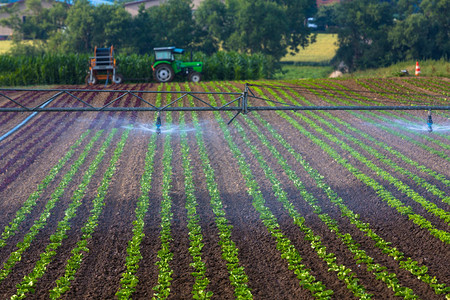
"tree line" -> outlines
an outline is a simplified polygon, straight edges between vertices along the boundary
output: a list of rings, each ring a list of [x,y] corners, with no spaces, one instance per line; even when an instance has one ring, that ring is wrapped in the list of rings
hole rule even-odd
[[[63,2],[56,2],[53,7],[47,9],[37,0],[26,0],[28,15],[24,21],[14,6],[1,8],[9,11],[11,17],[0,20],[0,24],[10,26],[14,31],[14,40],[32,39],[34,43],[18,43],[14,49],[15,53],[26,55],[48,53],[91,53],[95,46],[113,46],[123,54],[150,54],[154,47],[175,46],[201,52],[208,56],[221,50],[251,54],[260,53],[271,56],[277,61],[288,53],[296,53],[315,41],[315,34],[305,21],[310,17],[315,17],[318,26],[323,30],[338,34],[338,49],[334,62],[345,66],[350,70],[384,66],[407,59],[433,59],[448,58],[450,53],[450,0],[344,0],[340,3],[316,8],[316,0],[204,0],[194,12],[192,0],[168,0],[159,5],[145,9],[141,6],[137,16],[132,17],[121,4],[93,6],[86,0],[70,1],[73,5]]]
[[[335,59],[336,63],[343,62],[350,70],[383,67],[399,61],[409,60],[436,59],[449,59],[450,55],[450,0],[392,0],[388,1],[372,0],[352,0],[333,5],[321,7],[318,11],[316,17],[317,25],[323,30],[338,33],[338,49]]]
[[[91,52],[95,46],[104,46],[113,45],[123,53],[148,54],[155,47],[172,46],[187,48],[209,54],[222,50],[231,50],[249,54],[262,53],[278,59],[282,57],[289,51],[295,52],[313,42],[313,35],[304,20],[316,12],[315,0],[278,0],[274,1],[258,0],[249,1],[243,0],[204,0],[194,12],[192,0],[168,0],[159,5],[145,9],[142,5],[137,16],[132,17],[121,4],[92,6],[88,0],[76,0],[72,6],[60,1],[49,9],[43,8],[39,0],[25,0],[29,14],[23,23],[18,12],[10,9],[11,17],[1,20],[2,24],[13,28],[15,40],[31,39],[42,42],[35,42],[32,50],[30,46],[22,46],[31,51],[47,51],[67,53],[82,53]]]

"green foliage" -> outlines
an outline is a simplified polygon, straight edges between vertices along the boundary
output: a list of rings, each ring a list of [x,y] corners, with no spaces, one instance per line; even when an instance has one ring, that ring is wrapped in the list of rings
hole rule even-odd
[[[49,298],[54,299],[62,298],[60,297],[70,289],[70,283],[75,277],[76,272],[80,267],[84,256],[89,250],[87,247],[87,243],[98,224],[98,219],[104,207],[104,200],[114,173],[116,169],[116,165],[123,151],[130,129],[127,129],[122,135],[122,137],[118,144],[110,161],[109,166],[104,175],[100,186],[97,191],[97,195],[93,201],[93,207],[90,212],[88,220],[82,228],[81,230],[83,234],[81,238],[77,243],[75,248],[71,250],[72,256],[67,261],[65,269],[65,274],[56,280],[56,286],[50,290]]]
[[[315,298],[326,299],[330,299],[333,294],[333,290],[327,290],[325,285],[314,277],[302,262],[302,258],[297,249],[293,246],[291,241],[282,233],[276,218],[265,204],[265,200],[262,195],[261,190],[243,154],[238,146],[233,141],[230,131],[222,118],[218,112],[214,112],[215,117],[219,124],[226,140],[238,164],[241,173],[245,181],[247,192],[252,198],[252,202],[253,206],[258,213],[260,218],[266,227],[268,231],[276,240],[277,248],[280,252],[282,258],[287,260],[290,270],[293,270],[299,280],[299,284],[310,291]],[[274,187],[275,194],[280,197],[284,197],[285,193],[281,189],[278,182]],[[257,150],[256,146],[252,145],[249,139],[245,142],[251,149],[254,154]],[[309,238],[314,242],[319,243],[321,238],[310,234]],[[217,103],[213,96],[209,96],[212,105],[221,105]],[[295,220],[297,225],[302,224],[304,219]],[[210,90],[203,84],[202,84],[206,92]],[[263,169],[268,170],[264,165]],[[238,130],[242,133],[243,129]],[[229,117],[233,114],[230,112]]]
[[[60,159],[56,165],[49,171],[49,173],[37,187],[36,191],[32,193],[17,212],[15,217],[4,230],[1,236],[0,241],[0,248],[5,247],[7,239],[15,235],[20,225],[25,219],[28,214],[30,214],[33,208],[37,203],[37,201],[40,197],[43,192],[47,187],[55,178],[59,172],[65,165],[70,158],[74,155],[75,151],[90,132],[90,129],[80,136],[80,138],[71,146],[70,150],[66,153],[64,157]]]
[[[315,2],[310,0],[264,1],[260,0],[252,1],[235,0],[222,3],[216,0],[208,0],[200,4],[196,18],[200,26],[204,28],[213,41],[213,46],[221,45],[224,49],[237,51],[243,53],[262,53],[272,56],[277,60],[284,56],[288,49],[296,53],[300,47],[305,47],[313,41],[310,30],[306,25],[305,19],[314,15],[315,9]]]
[[[91,150],[94,144],[100,137],[103,131],[102,129],[92,138],[78,158],[71,166],[70,170],[66,173],[46,204],[44,210],[25,236],[22,242],[17,243],[17,250],[11,253],[7,260],[4,263],[0,272],[0,282],[2,282],[11,272],[16,263],[20,261],[22,257],[22,253],[28,249],[38,233],[46,226],[47,222],[51,215],[51,212],[63,195],[67,187],[73,178],[85,161]]]
[[[230,275],[229,278],[232,285],[235,289],[235,296],[239,299],[252,299],[253,297],[250,289],[248,286],[248,276],[246,275],[244,267],[240,264],[238,256],[238,249],[231,237],[231,233],[232,227],[226,218],[226,214],[224,208],[216,180],[214,170],[211,165],[206,147],[205,140],[203,136],[202,127],[199,122],[198,114],[196,112],[192,112],[192,118],[195,129],[196,129],[195,134],[203,169],[206,179],[206,185],[211,199],[210,203],[212,210],[215,215],[215,222],[219,231],[220,245],[222,253],[222,258],[226,261],[228,271]],[[189,91],[189,85],[185,84],[185,88]],[[190,104],[194,106],[192,98]]]
[[[53,258],[56,254],[56,250],[61,246],[63,240],[67,237],[66,233],[71,229],[70,222],[76,215],[77,210],[82,203],[82,201],[87,191],[88,186],[94,174],[102,162],[104,157],[117,129],[113,129],[99,150],[97,155],[84,174],[83,179],[73,194],[71,202],[65,212],[63,220],[59,222],[55,233],[50,236],[50,241],[43,253],[41,253],[40,258],[31,272],[23,278],[22,282],[18,283],[16,294],[12,296],[12,299],[24,299],[28,293],[33,292],[30,288],[36,285],[37,281],[45,274],[48,265],[52,262]]]
[[[0,85],[5,86],[43,84],[83,84],[88,70],[88,64],[89,55],[85,54],[52,54],[51,53],[38,56],[24,56],[0,55]],[[203,80],[252,79],[267,78],[271,77],[274,69],[274,62],[271,58],[261,54],[246,55],[235,52],[219,52],[210,56],[200,53],[194,54],[194,60],[204,61],[204,69]],[[124,76],[125,80],[144,80],[149,81],[153,79],[151,66],[154,60],[153,55],[138,55],[136,54],[128,55],[116,54],[118,68],[118,72]],[[185,55],[184,60],[189,60],[188,54]]]
[[[185,129],[185,113],[180,111],[181,149],[185,181],[185,186],[186,202],[185,207],[187,211],[190,246],[189,251],[192,257],[193,261],[190,265],[196,270],[190,274],[194,275],[195,281],[192,292],[193,299],[209,299],[213,296],[213,292],[205,290],[210,282],[206,275],[206,265],[202,260],[203,236],[201,232],[202,230],[200,224],[199,225],[200,218],[196,208],[198,204],[195,194],[195,188],[193,170],[191,163],[190,148],[188,144],[188,138]],[[177,90],[180,90],[179,86],[177,84]],[[178,104],[182,107],[182,101]]]
[[[126,270],[121,274],[120,287],[116,293],[117,299],[129,299],[135,290],[135,288],[139,281],[136,275],[137,270],[139,267],[139,263],[142,258],[140,251],[140,245],[144,236],[143,232],[145,223],[144,220],[149,207],[149,194],[152,184],[152,177],[154,169],[154,159],[156,147],[156,134],[153,134],[148,145],[148,150],[145,159],[145,167],[144,172],[141,178],[141,191],[135,211],[136,218],[133,222],[133,238],[128,242],[126,264],[125,263]],[[161,94],[158,94],[156,101],[158,107],[161,103]],[[158,88],[161,89],[163,85],[159,85]]]
[[[388,41],[388,31],[392,24],[392,6],[386,2],[380,2],[376,0],[356,0],[354,1],[344,1],[338,8],[336,18],[339,26],[338,33],[338,42],[339,48],[336,55],[337,62],[343,61],[350,70],[361,69],[388,65],[387,53],[391,50]]]

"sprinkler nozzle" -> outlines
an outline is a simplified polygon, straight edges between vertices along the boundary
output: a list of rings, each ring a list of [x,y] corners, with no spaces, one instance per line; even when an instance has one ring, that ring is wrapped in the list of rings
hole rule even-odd
[[[431,111],[430,109],[428,113],[427,124],[428,128],[428,132],[432,132],[433,131],[432,126],[433,123],[432,118]]]
[[[161,128],[160,128],[162,124],[160,114],[160,112],[159,112],[157,117],[156,124],[156,130],[157,134],[161,134]]]

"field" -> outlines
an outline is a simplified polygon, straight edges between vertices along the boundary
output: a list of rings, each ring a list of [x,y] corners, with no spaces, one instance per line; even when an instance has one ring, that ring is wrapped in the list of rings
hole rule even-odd
[[[283,62],[304,63],[328,63],[335,55],[338,48],[336,44],[337,40],[337,34],[318,33],[316,38],[316,42],[310,45],[304,49],[300,49],[299,53],[292,55],[288,54],[280,60]]]
[[[305,111],[289,112],[261,111],[239,116],[229,125],[225,124],[234,116],[225,112],[164,112],[161,135],[155,133],[155,113],[137,112],[41,112],[23,127],[0,142],[0,267],[0,298],[133,299],[314,299],[450,299],[450,225],[449,111],[433,111],[434,132],[427,132],[425,111]],[[449,105],[450,81],[445,78],[419,78],[271,81],[257,81],[250,87],[255,96],[299,105],[411,105],[420,104]],[[146,94],[142,91],[234,92],[243,90],[244,82],[223,82],[119,85],[107,89],[134,90],[136,95],[157,106],[175,101],[179,94]],[[50,93],[6,91],[8,97],[29,106],[38,105]],[[26,113],[0,113],[0,136],[22,121]],[[93,106],[105,105],[121,93],[88,92],[82,99]],[[148,106],[129,94],[110,106],[140,107]],[[64,95],[55,99],[48,107],[84,105]],[[201,96],[215,106],[232,100],[232,95]],[[185,97],[172,106],[205,106],[197,98]],[[15,107],[12,103],[1,97],[0,107]],[[251,105],[262,105],[264,101],[253,99]],[[60,88],[87,88],[80,86],[64,86]]]
[[[12,41],[8,40],[1,40],[0,43],[0,54],[4,54],[8,52],[10,50],[12,43]]]

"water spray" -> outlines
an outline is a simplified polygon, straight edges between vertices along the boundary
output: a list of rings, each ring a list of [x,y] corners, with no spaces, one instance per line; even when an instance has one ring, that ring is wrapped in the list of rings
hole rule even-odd
[[[433,122],[432,119],[431,108],[428,113],[427,124],[428,128],[428,132],[432,132],[433,131],[432,126]]]
[[[161,134],[161,124],[162,126],[161,118],[161,114],[159,111],[158,114],[156,122],[156,131],[158,135]]]

